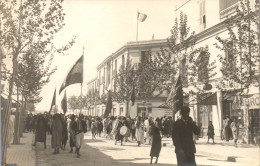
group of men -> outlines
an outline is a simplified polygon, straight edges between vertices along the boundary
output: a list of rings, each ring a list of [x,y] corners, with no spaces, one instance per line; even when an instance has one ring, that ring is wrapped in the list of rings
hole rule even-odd
[[[92,126],[97,123],[98,119],[90,119],[86,120],[82,114],[77,117],[74,115],[70,115],[68,118],[61,114],[56,114],[52,116],[50,129],[52,134],[51,145],[54,150],[53,154],[59,153],[59,149],[61,148],[65,149],[66,141],[69,139],[71,149],[70,151],[72,154],[74,146],[77,157],[80,157],[80,150],[82,146],[84,135],[90,128],[92,131]],[[190,110],[189,107],[184,106],[180,111],[181,116],[172,124],[172,130],[171,134],[173,142],[175,149],[177,161],[179,166],[188,165],[192,166],[196,165],[195,158],[196,148],[193,139],[193,134],[197,135],[201,132],[199,128],[189,115]],[[127,137],[137,138],[135,139],[139,142],[140,141],[135,134],[140,134],[137,131],[137,121],[130,118],[122,118],[118,117],[117,120],[118,124],[114,131],[115,124],[111,123],[116,119],[107,118],[102,120],[103,126],[103,131],[106,136],[113,134],[118,135],[115,137],[115,141],[121,140],[121,144],[124,137],[119,137],[119,131],[120,127],[125,126],[131,130],[130,134]],[[46,149],[46,135],[42,134],[47,132],[48,124],[48,120],[39,114],[36,120],[35,135],[35,142],[44,142],[45,147]],[[152,141],[149,135],[149,127],[151,123],[152,119],[151,118],[147,119],[142,119],[140,124],[143,124],[143,130],[148,135],[143,135],[142,139],[150,144]],[[157,119],[159,126],[163,126],[163,121]]]

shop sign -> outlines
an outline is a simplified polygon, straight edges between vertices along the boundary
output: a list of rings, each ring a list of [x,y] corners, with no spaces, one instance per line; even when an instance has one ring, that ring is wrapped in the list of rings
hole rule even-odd
[[[260,99],[258,94],[256,95],[254,95],[250,97],[240,96],[235,96],[235,98],[233,102],[233,109],[238,109],[244,107],[242,108],[248,107],[250,109],[256,109],[260,108]]]

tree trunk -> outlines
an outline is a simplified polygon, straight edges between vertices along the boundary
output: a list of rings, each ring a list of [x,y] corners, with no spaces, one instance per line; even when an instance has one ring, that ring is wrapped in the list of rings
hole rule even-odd
[[[127,101],[126,104],[126,117],[130,115],[129,112],[129,101]]]
[[[19,134],[19,114],[20,116],[19,111],[19,105],[20,107],[19,102],[19,91],[17,86],[17,104],[16,109],[15,122],[14,131],[14,135],[13,144],[19,144],[20,142],[20,138],[18,132]]]
[[[15,77],[17,73],[17,55],[18,54],[14,55],[12,60],[13,64],[13,73],[11,74],[11,78],[9,83],[9,87],[8,102],[7,104],[1,113],[1,149],[1,165],[3,165],[6,163],[7,145],[8,144],[7,142],[8,138],[9,130],[8,131],[9,123],[10,113],[12,105],[12,98],[14,82]]]

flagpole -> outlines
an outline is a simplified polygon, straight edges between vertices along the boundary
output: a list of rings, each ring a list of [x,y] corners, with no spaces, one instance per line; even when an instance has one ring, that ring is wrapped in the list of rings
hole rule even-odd
[[[81,89],[81,102],[80,115],[82,112],[83,101],[82,98],[82,90],[83,80],[84,76],[83,78],[84,68],[84,51],[85,47],[83,45],[83,53],[82,66],[83,64],[82,68],[83,68],[82,71],[83,69],[82,76]]]
[[[136,37],[136,41],[138,41],[138,14],[139,12],[137,8],[137,17],[136,21],[137,19],[137,24]]]

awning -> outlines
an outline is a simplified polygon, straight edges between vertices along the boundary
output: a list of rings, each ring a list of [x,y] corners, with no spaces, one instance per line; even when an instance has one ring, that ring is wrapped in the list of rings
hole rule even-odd
[[[205,94],[201,94],[197,95],[197,104],[200,105],[217,105],[217,97],[216,93],[203,93]]]
[[[222,96],[223,94],[223,100],[230,101],[234,101],[236,95],[237,96],[241,94],[241,90],[239,89],[240,90],[227,91],[223,91]]]

